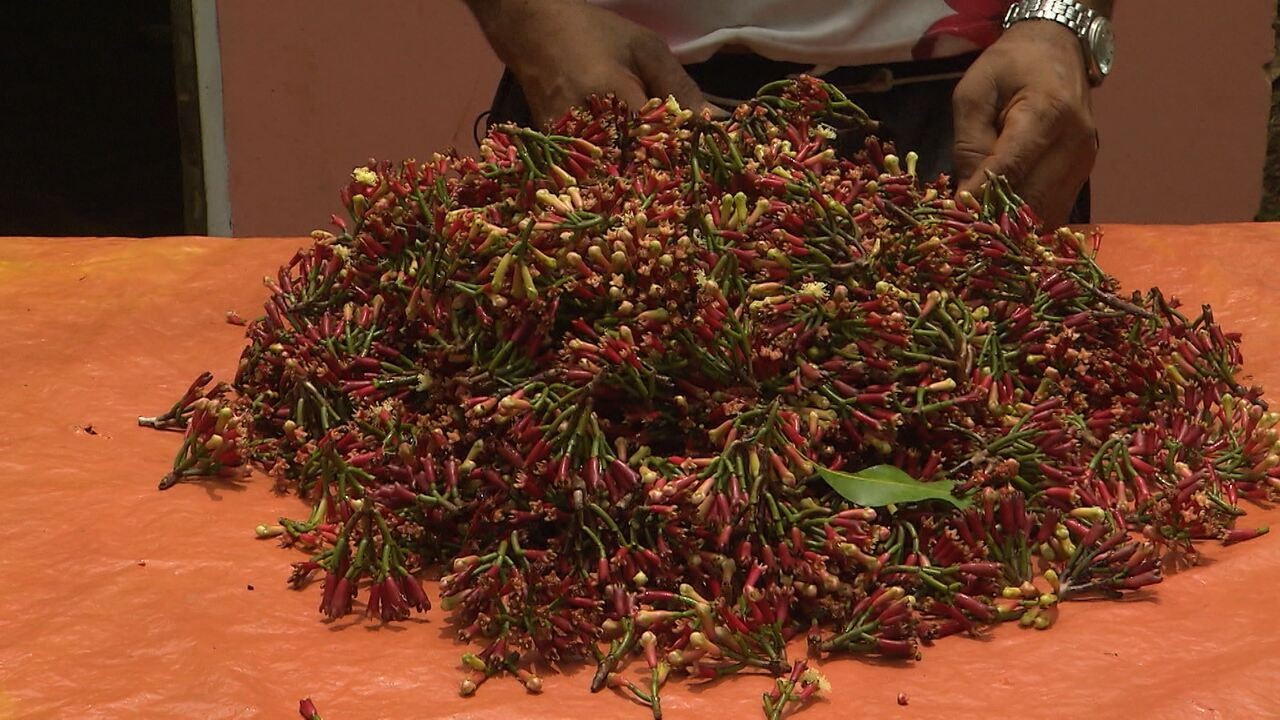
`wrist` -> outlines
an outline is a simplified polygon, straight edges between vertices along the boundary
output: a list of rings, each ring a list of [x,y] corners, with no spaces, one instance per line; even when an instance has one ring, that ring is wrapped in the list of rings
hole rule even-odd
[[[1083,64],[1084,58],[1084,51],[1078,36],[1074,31],[1062,24],[1049,19],[1028,19],[1014,24],[1005,30],[1002,37],[1020,41],[1031,42],[1042,46],[1047,45],[1068,51]]]
[[[520,23],[516,16],[523,16],[525,8],[525,0],[463,0],[477,22],[489,45],[504,64],[510,66],[514,59],[507,40],[511,34],[507,31],[513,22]]]
[[[1006,32],[1010,32],[1020,26],[1054,24],[1059,25],[1069,34],[1074,36],[1079,49],[1079,56],[1090,85],[1096,86],[1102,83],[1110,72],[1115,50],[1114,38],[1110,22],[1106,14],[1111,8],[1111,0],[1092,0],[1085,2],[1078,0],[1021,0],[1010,5],[1003,22]]]
[[[1088,73],[1085,52],[1077,36],[1063,25],[1047,20],[1027,20],[1009,28],[1002,39],[1014,44],[1010,46],[1019,62],[1038,64],[1055,69],[1055,75],[1063,79],[1072,87],[1077,87],[1086,94],[1091,85]]]
[[[464,0],[486,37],[492,44],[496,38],[504,34],[504,29],[514,20],[516,15],[523,15],[525,8],[525,0]]]
[[[588,7],[586,0],[464,0],[480,27],[488,42],[500,59],[509,66],[518,62],[522,52],[517,52],[531,41],[546,38],[549,28],[556,29],[569,14]]]
[[[531,11],[552,9],[557,10],[586,5],[586,0],[462,0],[486,33],[490,31],[513,26],[518,28],[529,15]]]
[[[520,15],[524,14],[526,0],[464,0],[490,44],[494,44],[496,39],[502,36],[506,27]]]
[[[1001,39],[1033,45],[1041,50],[1050,49],[1056,59],[1068,57],[1076,64],[1072,67],[1079,67],[1083,70],[1085,66],[1084,50],[1078,37],[1072,30],[1052,20],[1034,19],[1017,23],[1005,30]]]

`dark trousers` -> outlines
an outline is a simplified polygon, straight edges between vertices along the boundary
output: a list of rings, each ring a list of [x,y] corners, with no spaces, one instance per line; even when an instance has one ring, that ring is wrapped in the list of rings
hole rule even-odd
[[[873,118],[881,122],[880,136],[895,143],[901,155],[912,149],[919,155],[918,174],[928,179],[943,173],[951,174],[954,131],[951,97],[961,75],[977,54],[954,58],[873,66],[838,68],[822,74],[822,78],[838,87]],[[752,54],[722,54],[702,63],[684,66],[710,100],[731,106],[753,96],[758,88],[772,81],[814,70],[812,66],[772,61]],[[488,118],[488,123],[505,122],[527,125],[533,123],[522,91],[511,72],[507,70],[500,81]],[[1088,223],[1090,216],[1090,189],[1086,183],[1070,214],[1070,223]]]

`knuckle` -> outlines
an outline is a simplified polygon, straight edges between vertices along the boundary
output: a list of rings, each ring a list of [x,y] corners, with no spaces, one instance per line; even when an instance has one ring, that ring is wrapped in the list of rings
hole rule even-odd
[[[1097,156],[1099,147],[1097,127],[1092,117],[1087,112],[1071,117],[1068,136],[1077,148],[1080,155],[1087,157],[1091,161]]]
[[[1090,133],[1082,137],[1080,144],[1081,148],[1081,154],[1087,158],[1090,165],[1096,159],[1099,153],[1099,148],[1095,134]]]
[[[1080,116],[1079,130],[1082,135],[1088,140],[1090,144],[1096,144],[1098,133],[1098,126],[1091,113]]]
[[[966,76],[956,87],[952,95],[952,108],[957,115],[972,111],[980,107],[983,103],[978,83],[970,80]]]
[[[650,53],[654,53],[667,51],[667,46],[665,40],[655,32],[647,29],[640,29],[633,37],[632,41],[634,49],[641,52]]]
[[[587,71],[566,84],[564,91],[565,94],[585,97],[592,94],[604,94],[610,92],[617,92],[623,84],[624,73],[619,71],[616,65],[609,64],[598,66]]]
[[[1091,113],[1088,109],[1077,105],[1073,107],[1066,117],[1066,119],[1074,130],[1082,136],[1092,139],[1096,132],[1096,125]]]
[[[1062,127],[1074,134],[1092,137],[1095,130],[1092,114],[1087,105],[1066,95],[1045,93],[1039,96],[1033,106],[1036,113],[1042,121],[1057,127]]]
[[[953,157],[957,165],[963,164],[967,167],[976,167],[978,163],[985,158],[987,154],[985,149],[976,142],[964,139],[958,139],[954,142],[953,151]]]
[[[1066,98],[1060,95],[1044,93],[1038,96],[1032,106],[1037,115],[1047,121],[1057,123],[1070,118],[1074,109],[1072,103]]]

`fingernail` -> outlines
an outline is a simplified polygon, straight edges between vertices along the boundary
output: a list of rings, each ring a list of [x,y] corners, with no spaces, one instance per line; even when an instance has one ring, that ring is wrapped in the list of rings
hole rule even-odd
[[[712,103],[707,103],[703,105],[703,111],[709,113],[710,117],[714,119],[726,119],[731,116],[731,112]]]

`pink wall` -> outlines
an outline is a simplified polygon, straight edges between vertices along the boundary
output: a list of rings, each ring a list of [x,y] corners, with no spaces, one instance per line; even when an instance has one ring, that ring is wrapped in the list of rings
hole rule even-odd
[[[1185,223],[1252,220],[1258,210],[1271,88],[1265,69],[1275,50],[1271,24],[1276,8],[1276,0],[1117,0],[1115,20],[1119,46],[1115,74],[1094,96],[1102,147],[1094,176],[1094,216],[1100,221]]]
[[[501,70],[462,3],[455,0],[381,0],[375,3],[332,0],[218,0],[218,18],[222,60],[225,126],[234,235],[300,235],[327,223],[328,214],[338,209],[337,190],[352,168],[371,158],[398,160],[408,157],[425,157],[447,145],[471,146],[473,118],[488,105]]]
[[[336,207],[336,190],[352,167],[372,156],[389,159],[424,156],[447,145],[470,146],[472,121],[487,106],[501,69],[462,4],[456,0],[402,0],[358,3],[338,0],[218,0],[227,147],[234,232],[240,236],[301,234],[320,225]],[[1095,218],[1111,222],[1194,222],[1250,220],[1257,210],[1270,90],[1262,68],[1272,54],[1271,21],[1275,0],[1119,0],[1116,22],[1120,46],[1115,75],[1095,97],[1103,147],[1095,174]]]

